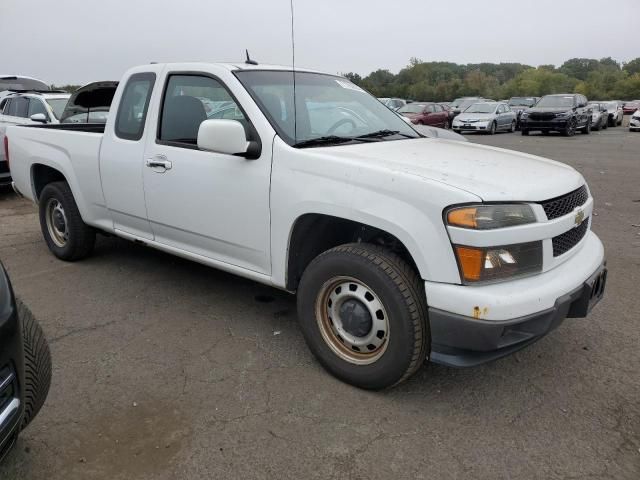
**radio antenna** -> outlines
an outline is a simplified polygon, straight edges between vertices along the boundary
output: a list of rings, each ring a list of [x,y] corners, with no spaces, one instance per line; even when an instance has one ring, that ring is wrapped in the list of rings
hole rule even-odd
[[[293,0],[290,0],[291,24],[291,33],[292,55],[293,84],[293,93],[294,133],[294,144],[297,143],[297,113],[296,90],[296,82],[295,59],[295,47],[294,24],[294,9]]]

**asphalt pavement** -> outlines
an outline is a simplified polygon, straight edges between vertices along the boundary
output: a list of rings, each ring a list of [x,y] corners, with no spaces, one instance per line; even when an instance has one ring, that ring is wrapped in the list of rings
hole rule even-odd
[[[17,293],[32,309],[50,340],[54,367],[51,393],[40,415],[26,431],[0,469],[2,480],[147,479],[497,479],[639,479],[640,471],[640,135],[619,127],[574,137],[509,134],[467,136],[472,141],[549,157],[572,165],[586,177],[596,201],[593,227],[606,246],[609,274],[606,296],[587,319],[570,319],[550,335],[517,354],[477,368],[455,369],[426,364],[410,381],[388,392],[366,392],[342,383],[325,372],[311,356],[298,329],[294,296],[116,238],[99,237],[95,254],[84,262],[64,263],[51,256],[42,240],[35,207],[7,190],[0,192],[0,259],[6,265]]]

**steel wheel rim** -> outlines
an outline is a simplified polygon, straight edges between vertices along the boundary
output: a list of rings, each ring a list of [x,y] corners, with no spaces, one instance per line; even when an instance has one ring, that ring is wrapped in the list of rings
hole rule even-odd
[[[56,198],[52,198],[47,201],[45,212],[45,216],[47,228],[50,237],[56,246],[62,248],[66,246],[69,234],[68,232],[66,215],[61,203]]]
[[[364,283],[354,278],[345,276],[339,276],[331,279],[324,283],[316,300],[315,312],[317,324],[325,342],[338,357],[350,363],[358,365],[366,365],[376,362],[386,351],[389,341],[389,319],[383,304],[375,292]],[[357,302],[366,309],[370,316],[371,322],[371,328],[363,335],[355,335],[349,331],[340,312],[343,307],[348,302]]]

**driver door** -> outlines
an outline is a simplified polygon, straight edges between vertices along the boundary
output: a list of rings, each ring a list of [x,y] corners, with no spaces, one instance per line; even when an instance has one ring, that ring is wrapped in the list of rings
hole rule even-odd
[[[270,215],[269,200],[271,165],[271,144],[264,143],[259,159],[250,160],[237,156],[199,150],[197,146],[198,129],[201,123],[208,119],[224,118],[238,121],[247,129],[251,128],[249,119],[244,110],[221,80],[208,73],[180,72],[167,72],[164,78],[163,97],[159,103],[158,111],[159,125],[148,135],[144,156],[143,179],[148,217],[156,242],[175,249],[264,274],[270,274]]]

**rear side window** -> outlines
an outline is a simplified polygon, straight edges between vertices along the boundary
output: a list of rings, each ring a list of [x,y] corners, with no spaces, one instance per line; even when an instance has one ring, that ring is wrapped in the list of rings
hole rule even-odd
[[[145,124],[150,99],[156,77],[154,73],[147,72],[143,73],[133,74],[129,79],[124,89],[118,110],[115,127],[115,132],[118,137],[123,139],[136,141],[141,139]]]

